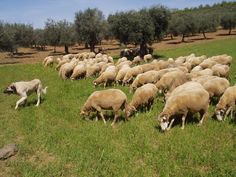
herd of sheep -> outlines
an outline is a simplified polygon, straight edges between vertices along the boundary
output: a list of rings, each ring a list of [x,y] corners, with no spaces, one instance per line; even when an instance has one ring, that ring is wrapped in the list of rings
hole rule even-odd
[[[113,126],[119,116],[120,110],[125,110],[125,118],[127,119],[140,109],[149,110],[153,103],[155,98],[159,95],[164,95],[164,99],[165,105],[161,113],[157,116],[162,130],[169,130],[178,114],[182,117],[182,129],[184,129],[186,117],[188,113],[200,113],[200,118],[199,126],[207,115],[209,104],[213,104],[213,97],[219,101],[215,109],[215,115],[218,120],[223,120],[230,112],[232,117],[234,107],[236,99],[236,86],[230,86],[228,79],[232,57],[225,54],[211,57],[190,55],[186,56],[181,56],[175,59],[171,58],[167,60],[154,60],[151,54],[147,54],[142,58],[138,56],[131,61],[124,57],[120,58],[117,62],[114,62],[112,57],[105,54],[96,54],[92,52],[85,52],[77,54],[69,54],[59,58],[55,59],[51,56],[45,58],[42,65],[47,66],[57,62],[56,70],[59,70],[59,76],[63,79],[68,79],[77,80],[82,78],[97,77],[92,83],[96,86],[103,84],[104,88],[108,85],[114,84],[115,85],[129,86],[130,92],[134,92],[132,100],[128,103],[126,94],[118,89],[107,89],[95,92],[91,94],[81,109],[81,115],[89,116],[91,112],[96,112],[96,121],[99,115],[106,124],[102,110],[113,110],[115,115],[111,125]]]

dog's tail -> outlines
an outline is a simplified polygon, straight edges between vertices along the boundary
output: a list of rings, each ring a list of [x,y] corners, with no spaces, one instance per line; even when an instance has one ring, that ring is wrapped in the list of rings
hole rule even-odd
[[[47,85],[43,90],[42,88],[42,93],[45,94],[47,93],[47,87],[48,89]]]

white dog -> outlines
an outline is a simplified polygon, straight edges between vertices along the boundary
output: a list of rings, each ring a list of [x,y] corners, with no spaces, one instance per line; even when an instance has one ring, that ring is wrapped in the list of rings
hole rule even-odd
[[[35,91],[37,95],[37,102],[36,106],[39,106],[42,93],[46,94],[46,90],[47,88],[46,86],[43,90],[41,82],[39,79],[33,79],[35,80],[27,81],[22,81],[11,83],[4,91],[4,93],[11,94],[19,94],[17,95],[21,96],[21,100],[20,98],[16,103],[15,109],[17,109],[19,105],[25,103],[27,100],[27,96],[28,96],[33,92]]]

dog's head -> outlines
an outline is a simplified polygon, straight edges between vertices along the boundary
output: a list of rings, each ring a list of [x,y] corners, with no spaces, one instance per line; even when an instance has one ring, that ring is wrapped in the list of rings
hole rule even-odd
[[[14,84],[13,83],[9,85],[3,92],[3,93],[8,94],[15,94],[16,92],[16,88]]]

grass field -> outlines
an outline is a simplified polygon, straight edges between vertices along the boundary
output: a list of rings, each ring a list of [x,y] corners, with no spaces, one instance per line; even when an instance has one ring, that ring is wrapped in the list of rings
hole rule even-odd
[[[163,103],[157,99],[151,111],[146,113],[140,113],[127,122],[121,121],[117,123],[115,129],[110,126],[111,121],[105,126],[102,121],[84,121],[79,114],[81,107],[91,93],[95,90],[92,85],[92,79],[76,81],[63,81],[59,79],[56,71],[52,68],[43,68],[41,64],[22,65],[0,66],[0,84],[1,88],[0,99],[0,147],[8,143],[17,142],[19,149],[17,155],[5,161],[0,161],[0,177],[16,176],[29,177],[41,177],[78,176],[82,177],[87,176],[147,177],[164,176],[236,176],[236,125],[228,119],[224,122],[218,122],[209,117],[200,128],[193,122],[188,122],[184,130],[180,130],[180,123],[173,127],[170,132],[163,134],[156,128],[157,122],[154,118],[163,109]],[[185,47],[156,52],[164,57],[175,57],[192,53],[209,56],[226,53],[234,58],[231,68],[231,75],[230,79],[232,86],[236,81],[234,77],[236,71],[236,38],[210,42],[198,45],[194,44]],[[34,94],[29,98],[27,106],[14,111],[15,102],[19,97],[3,95],[2,90],[12,81],[27,80],[38,78],[42,80],[43,84],[48,86],[48,93],[43,98],[43,102],[39,107],[35,107],[36,98]],[[128,87],[117,87],[126,92],[130,101],[132,95],[128,91]]]

